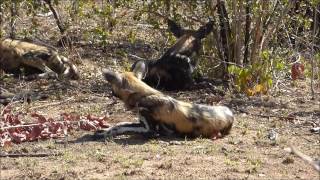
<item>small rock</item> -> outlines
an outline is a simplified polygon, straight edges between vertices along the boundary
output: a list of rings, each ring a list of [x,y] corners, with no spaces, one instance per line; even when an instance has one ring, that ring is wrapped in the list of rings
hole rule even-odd
[[[161,158],[160,154],[158,154],[154,157],[156,157],[156,159],[160,160]]]
[[[246,117],[248,115],[245,113],[241,113],[241,117]]]
[[[267,137],[271,140],[276,141],[278,138],[278,133],[273,129],[272,129],[268,132],[268,136]]]
[[[282,163],[285,164],[290,164],[294,163],[294,160],[292,158],[288,157],[284,160],[283,161]]]
[[[316,134],[320,134],[320,127],[313,127],[315,128],[311,128],[310,131],[311,132]]]

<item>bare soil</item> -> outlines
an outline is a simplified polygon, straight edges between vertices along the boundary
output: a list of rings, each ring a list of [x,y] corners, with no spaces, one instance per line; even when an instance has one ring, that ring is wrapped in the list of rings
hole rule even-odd
[[[230,135],[218,140],[202,139],[181,139],[173,137],[150,139],[138,136],[122,136],[106,141],[90,141],[83,137],[94,132],[77,131],[70,135],[68,144],[65,148],[61,140],[52,140],[24,143],[1,149],[2,152],[17,153],[54,153],[61,152],[62,156],[37,157],[1,158],[1,179],[128,179],[285,179],[319,179],[319,174],[311,166],[300,159],[284,150],[291,145],[312,157],[320,157],[319,147],[320,143],[320,136],[309,131],[313,127],[320,126],[319,99],[313,100],[309,97],[308,87],[303,80],[293,85],[283,83],[281,89],[272,95],[251,98],[232,96],[228,93],[224,96],[216,95],[211,88],[207,88],[189,91],[172,92],[168,93],[178,99],[193,102],[209,104],[224,104],[233,108],[236,115],[236,120]],[[25,82],[14,79],[6,79],[5,87],[16,92],[23,90],[36,90],[49,95],[49,99],[42,101],[36,101],[29,103],[15,104],[16,111],[31,112],[36,112],[49,117],[57,117],[64,112],[74,112],[80,114],[91,114],[101,116],[108,115],[111,124],[123,121],[136,121],[136,115],[125,109],[123,103],[116,98],[112,97],[110,89],[97,72],[102,65],[90,63],[90,59],[85,59],[80,66],[83,75],[87,75],[77,82],[62,82],[57,80]],[[274,131],[277,135],[276,140],[269,139],[269,134]]]

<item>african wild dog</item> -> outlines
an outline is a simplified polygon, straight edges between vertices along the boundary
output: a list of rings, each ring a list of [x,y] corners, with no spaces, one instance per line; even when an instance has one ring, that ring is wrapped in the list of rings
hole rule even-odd
[[[0,68],[8,73],[19,74],[23,74],[30,78],[53,78],[60,77],[74,79],[79,79],[79,73],[75,65],[70,62],[67,58],[59,55],[58,52],[51,48],[43,46],[38,45],[31,43],[18,40],[5,39],[0,42]]]
[[[135,62],[132,66],[131,70],[136,73],[139,69],[140,78],[149,85],[158,89],[172,90],[183,89],[190,85],[193,81],[192,74],[197,64],[197,60],[196,56],[198,55],[201,48],[201,40],[205,37],[212,31],[214,22],[210,21],[205,25],[201,27],[196,31],[190,30],[186,30],[181,27],[171,20],[169,18],[168,23],[169,29],[178,39],[176,43],[170,48],[169,48],[161,58],[156,60],[142,60]]]
[[[200,137],[214,138],[223,136],[228,134],[231,129],[234,119],[233,114],[229,108],[224,106],[211,106],[189,103],[177,100],[158,91],[149,86],[137,78],[133,72],[118,73],[104,69],[103,74],[106,80],[111,84],[113,93],[123,101],[127,107],[138,110],[139,116],[140,117],[139,122],[124,122],[103,130],[97,131],[94,136],[97,138],[102,138],[124,134],[137,134],[152,135],[156,134],[163,135],[179,135],[191,137]]]

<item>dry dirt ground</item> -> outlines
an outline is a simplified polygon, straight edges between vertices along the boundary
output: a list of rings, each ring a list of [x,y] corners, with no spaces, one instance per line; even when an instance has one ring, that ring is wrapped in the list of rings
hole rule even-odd
[[[80,138],[94,132],[77,131],[72,133],[66,147],[58,140],[50,140],[24,143],[1,149],[1,151],[11,153],[63,153],[59,156],[35,157],[1,158],[0,179],[141,179],[307,179],[319,179],[319,174],[311,166],[295,156],[284,150],[291,145],[312,157],[320,157],[319,147],[320,143],[320,136],[309,131],[313,127],[320,126],[319,120],[320,116],[319,99],[311,100],[308,94],[309,87],[303,80],[293,85],[289,83],[280,84],[279,90],[267,96],[248,98],[227,93],[223,96],[216,94],[212,87],[189,91],[167,92],[177,99],[193,102],[211,104],[224,104],[232,107],[236,115],[236,120],[230,135],[218,140],[202,139],[203,138],[192,139],[164,138],[148,139],[138,136],[122,136],[106,141],[88,141]],[[64,112],[72,112],[85,115],[90,114],[101,116],[107,115],[111,124],[122,121],[132,121],[136,120],[136,115],[125,109],[122,102],[112,96],[107,83],[102,80],[99,70],[102,65],[89,59],[83,59],[79,65],[83,78],[79,81],[73,81],[41,80],[29,82],[8,78],[3,82],[4,87],[16,92],[28,90],[39,91],[49,95],[49,99],[42,101],[36,101],[29,103],[15,104],[15,111],[36,112],[47,117],[57,117]],[[274,131],[277,135],[277,140],[272,140],[267,137]]]
[[[106,141],[90,141],[81,138],[94,132],[76,131],[72,133],[66,146],[58,139],[17,144],[11,147],[1,148],[1,152],[16,153],[63,153],[59,156],[4,158],[0,158],[0,179],[126,179],[294,179],[319,180],[319,174],[309,164],[284,150],[291,145],[314,158],[320,158],[320,135],[310,132],[311,128],[320,126],[320,110],[319,93],[317,99],[311,100],[308,81],[300,80],[294,84],[287,80],[278,84],[278,88],[269,95],[249,98],[233,94],[227,91],[223,97],[216,92],[223,87],[207,87],[190,91],[165,92],[178,99],[192,102],[210,104],[223,104],[232,108],[237,117],[230,135],[221,139],[213,140],[199,138],[195,139],[163,138],[148,139],[138,136],[122,136]],[[89,114],[100,116],[109,116],[109,123],[113,124],[122,121],[136,121],[136,115],[125,109],[122,102],[112,96],[107,83],[101,79],[100,67],[123,69],[133,62],[127,60],[122,54],[130,53],[145,57],[158,56],[155,49],[154,40],[143,39],[132,45],[123,36],[119,36],[107,45],[107,49],[91,45],[76,45],[72,51],[60,49],[62,53],[67,54],[71,59],[75,60],[80,70],[82,78],[78,81],[39,80],[30,82],[9,78],[1,79],[1,85],[13,92],[28,91],[36,91],[50,96],[46,100],[27,103],[15,104],[15,111],[36,112],[47,117],[57,117],[64,112],[72,112],[84,115]],[[138,31],[137,37],[155,37],[152,33],[146,36]],[[274,132],[278,135],[275,141],[268,137]],[[164,37],[156,39],[165,42]],[[46,26],[42,26],[44,32]]]

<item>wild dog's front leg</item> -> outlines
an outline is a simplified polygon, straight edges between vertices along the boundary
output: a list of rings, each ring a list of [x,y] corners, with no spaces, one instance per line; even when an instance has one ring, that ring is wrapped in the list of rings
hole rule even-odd
[[[175,125],[171,123],[169,124],[165,123],[162,121],[158,119],[156,119],[157,115],[160,111],[164,110],[168,112],[173,110],[174,108],[174,99],[171,98],[167,96],[150,95],[150,96],[145,97],[140,99],[138,105],[140,108],[140,114],[145,117],[147,117],[149,125],[151,130],[150,131],[154,134],[168,136],[170,136],[176,133]]]
[[[130,134],[146,134],[150,133],[150,126],[147,119],[145,117],[141,116],[139,118],[139,122],[123,122],[116,124],[116,125],[106,129],[100,130],[95,132],[94,137],[95,139],[99,139],[117,136],[119,135]]]

